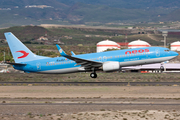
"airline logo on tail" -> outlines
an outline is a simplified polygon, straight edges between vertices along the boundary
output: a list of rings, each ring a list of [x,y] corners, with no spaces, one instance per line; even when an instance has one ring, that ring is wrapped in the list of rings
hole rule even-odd
[[[22,56],[18,57],[18,59],[27,57],[27,56],[30,54],[22,50],[21,51],[17,51],[15,52],[19,52],[23,54]]]

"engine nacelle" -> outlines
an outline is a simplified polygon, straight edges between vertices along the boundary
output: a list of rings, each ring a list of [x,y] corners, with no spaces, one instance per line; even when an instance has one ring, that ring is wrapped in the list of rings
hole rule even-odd
[[[120,63],[118,62],[104,62],[102,67],[103,69],[103,71],[107,72],[116,71],[120,70]]]

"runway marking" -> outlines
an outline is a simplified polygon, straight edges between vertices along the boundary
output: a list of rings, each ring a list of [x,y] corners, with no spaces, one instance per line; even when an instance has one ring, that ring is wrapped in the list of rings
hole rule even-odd
[[[145,106],[146,105],[157,106],[158,105],[162,106],[166,105],[175,106],[180,106],[180,103],[172,103],[174,104],[170,103],[0,103],[0,105],[19,105],[17,106],[22,105],[34,105],[32,106],[37,105],[140,105]]]

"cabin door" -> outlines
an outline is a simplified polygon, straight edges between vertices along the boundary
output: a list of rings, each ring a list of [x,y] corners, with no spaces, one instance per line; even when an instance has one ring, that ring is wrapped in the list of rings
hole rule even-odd
[[[37,66],[37,70],[40,71],[41,69],[41,63],[37,63],[36,66]]]
[[[158,49],[155,50],[156,54],[156,57],[159,57],[160,55],[160,50]]]

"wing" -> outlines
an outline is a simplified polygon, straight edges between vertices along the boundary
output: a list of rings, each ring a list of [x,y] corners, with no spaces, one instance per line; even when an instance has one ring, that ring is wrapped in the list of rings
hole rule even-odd
[[[97,68],[102,66],[102,62],[93,61],[89,60],[76,57],[68,55],[64,52],[60,46],[56,44],[56,45],[58,49],[58,50],[62,56],[74,61],[78,64],[75,65],[81,65],[82,67],[89,68]]]

